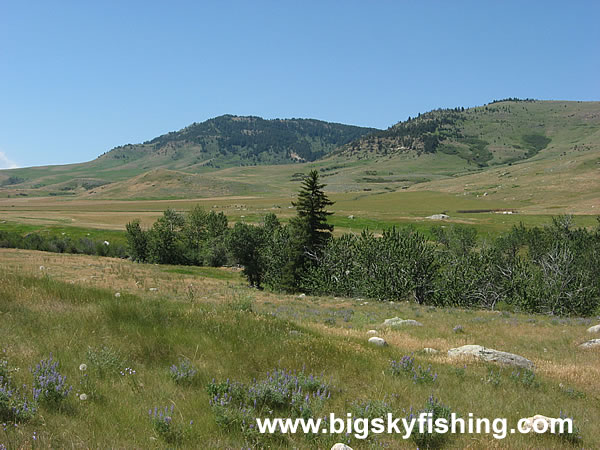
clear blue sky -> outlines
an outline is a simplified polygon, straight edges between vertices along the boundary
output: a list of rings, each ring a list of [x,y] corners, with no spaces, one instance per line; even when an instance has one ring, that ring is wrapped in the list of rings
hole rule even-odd
[[[399,121],[436,107],[473,106],[509,96],[575,100],[600,100],[600,1],[583,1],[213,1],[165,2],[11,1],[0,1],[0,167],[88,161],[117,145],[139,142],[221,114],[256,115],[268,118],[310,117],[329,121],[385,128]]]

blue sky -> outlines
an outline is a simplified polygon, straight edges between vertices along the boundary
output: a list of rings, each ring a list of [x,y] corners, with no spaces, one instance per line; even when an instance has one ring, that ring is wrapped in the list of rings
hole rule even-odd
[[[263,1],[117,2],[47,1],[0,2],[0,167],[87,161],[117,145],[139,142],[221,114],[256,115],[268,118],[310,117],[329,121],[385,128],[399,121],[437,107],[473,106],[510,96],[574,100],[600,100],[600,2],[594,1],[394,1]]]

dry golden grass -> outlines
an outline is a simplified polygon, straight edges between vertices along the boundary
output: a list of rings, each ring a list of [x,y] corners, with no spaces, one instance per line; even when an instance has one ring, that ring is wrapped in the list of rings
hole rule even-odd
[[[1,286],[12,302],[7,304],[3,345],[20,365],[30,364],[42,353],[56,350],[73,377],[87,346],[111,345],[126,351],[140,373],[141,391],[132,393],[126,385],[116,380],[102,389],[108,405],[90,402],[88,415],[79,414],[69,419],[83,429],[73,429],[62,414],[46,412],[44,418],[48,424],[43,438],[47,445],[77,447],[126,445],[138,448],[148,446],[147,418],[137,411],[159,402],[173,401],[186,417],[198,418],[199,428],[195,433],[207,448],[237,448],[244,443],[217,429],[203,389],[178,389],[165,381],[165,367],[182,355],[191,359],[207,382],[213,377],[247,380],[275,367],[305,367],[328,374],[336,388],[334,411],[348,411],[353,401],[378,400],[395,396],[399,406],[420,405],[431,393],[463,414],[472,410],[481,417],[505,416],[511,420],[539,413],[556,416],[561,409],[573,414],[584,431],[585,444],[596,444],[599,389],[600,351],[577,349],[577,344],[590,337],[586,331],[588,321],[574,320],[554,321],[549,317],[424,307],[408,303],[389,303],[343,298],[281,295],[247,288],[239,272],[228,269],[188,268],[142,264],[108,258],[4,249],[0,250],[0,274],[5,281],[16,275],[24,276],[24,285]],[[516,384],[510,378],[511,369],[504,369],[499,388],[486,383],[485,376],[492,366],[472,359],[456,360],[446,357],[447,349],[470,343],[520,354],[533,360],[542,387],[530,388]],[[462,448],[564,448],[561,440],[523,436],[496,442],[488,436],[463,436],[450,441]],[[419,385],[389,372],[389,361],[412,353],[422,365],[431,364],[440,377],[434,385]],[[65,296],[44,280],[60,280],[69,286],[108,289],[104,291],[80,291],[85,300]],[[397,316],[421,321],[425,326],[386,330],[381,326],[384,319]],[[390,345],[382,349],[367,344],[367,330],[374,328]],[[239,313],[235,299],[250,300],[254,313]],[[413,448],[412,442],[389,441],[390,448]],[[114,428],[116,441],[96,433]],[[574,399],[565,394],[572,387],[584,397]],[[110,424],[115,414],[125,418],[126,424]],[[457,335],[451,329],[460,323],[466,332]],[[423,354],[423,347],[437,348],[438,354]],[[191,270],[195,274],[177,273],[172,270]],[[31,278],[43,281],[39,285],[26,280]],[[361,442],[354,442],[354,448],[364,448]],[[188,295],[191,283],[195,295]],[[160,440],[151,442],[153,447],[160,445]],[[456,375],[465,366],[464,376]]]

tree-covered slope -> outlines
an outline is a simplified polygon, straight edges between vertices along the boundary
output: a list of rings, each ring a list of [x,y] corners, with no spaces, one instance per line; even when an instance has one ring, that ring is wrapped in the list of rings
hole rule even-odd
[[[166,165],[171,165],[170,161],[183,161],[188,165],[203,165],[216,168],[229,166],[273,164],[313,161],[327,155],[337,147],[348,143],[376,130],[368,128],[325,122],[311,119],[280,119],[266,120],[259,117],[224,115],[199,123],[195,123],[181,130],[163,135],[138,145],[129,145],[118,147],[100,157],[127,161],[149,158],[164,160]]]
[[[341,156],[369,159],[406,153],[455,155],[475,166],[484,167],[515,162],[534,157],[542,150],[553,147],[565,151],[572,150],[578,141],[582,142],[600,129],[600,102],[569,102],[508,99],[492,102],[485,106],[470,108],[437,109],[399,123],[386,130],[368,135],[343,147],[340,151]]]

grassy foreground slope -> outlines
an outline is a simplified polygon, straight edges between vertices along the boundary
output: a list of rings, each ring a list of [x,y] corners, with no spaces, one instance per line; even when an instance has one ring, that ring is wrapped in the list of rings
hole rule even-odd
[[[174,405],[174,421],[189,430],[179,446],[193,448],[237,448],[251,446],[279,448],[325,448],[347,437],[323,436],[311,439],[300,435],[249,442],[238,431],[226,431],[218,426],[205,387],[213,378],[251,383],[276,367],[303,371],[324,377],[332,386],[331,399],[324,404],[322,414],[332,411],[344,416],[359,403],[385,401],[398,417],[404,417],[411,407],[419,409],[431,394],[463,416],[506,417],[512,427],[518,418],[540,414],[557,417],[561,411],[574,417],[583,437],[577,447],[598,448],[600,352],[580,349],[576,346],[591,336],[585,331],[592,321],[420,307],[407,303],[374,303],[359,299],[301,298],[271,294],[245,288],[236,271],[199,268],[143,265],[117,260],[22,251],[0,250],[0,300],[2,357],[21,370],[12,374],[18,384],[32,384],[29,369],[52,352],[74,390],[59,409],[43,405],[35,418],[26,424],[0,431],[0,442],[10,447],[92,447],[163,448],[166,444],[147,418],[149,408]],[[448,360],[447,349],[466,344],[477,344],[520,354],[535,362],[535,377],[531,382],[511,376],[512,370],[469,360]],[[557,436],[511,435],[498,442],[488,435],[454,436],[446,441],[449,448],[564,448],[570,445]],[[434,382],[414,383],[410,377],[391,375],[389,361],[413,353],[417,363],[439,374]],[[133,368],[136,375],[121,375],[118,371],[100,373],[87,356],[109,347],[119,366]],[[176,385],[168,376],[168,367],[184,356],[199,370],[194,382],[187,386]],[[349,444],[355,448],[415,448],[414,442],[383,435],[364,442],[351,437]],[[381,329],[382,320],[395,316],[419,320],[425,326],[393,330]],[[375,327],[390,345],[386,349],[368,346],[366,331]],[[80,384],[84,373],[78,369],[81,363],[88,364],[86,385]],[[434,355],[420,352],[427,346],[441,351]],[[83,402],[74,395],[83,392],[90,395]],[[452,332],[458,324],[464,332]]]

